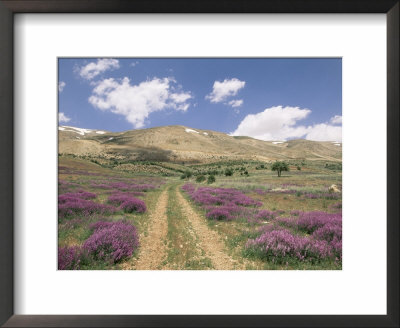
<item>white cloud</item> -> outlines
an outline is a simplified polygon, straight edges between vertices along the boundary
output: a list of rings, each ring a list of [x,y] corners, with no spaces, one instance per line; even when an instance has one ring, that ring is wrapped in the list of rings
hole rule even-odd
[[[234,108],[236,107],[240,107],[243,103],[243,100],[242,99],[238,100],[232,100],[227,103]]]
[[[213,86],[213,90],[210,94],[206,96],[206,99],[208,99],[213,103],[218,103],[224,101],[229,97],[234,96],[238,93],[238,91],[244,87],[246,82],[244,81],[240,81],[240,80],[236,78],[229,79],[231,80],[226,79],[222,82],[218,81],[215,81]]]
[[[89,80],[92,79],[101,73],[111,69],[118,69],[119,67],[119,61],[115,59],[98,59],[97,62],[92,62],[78,69],[79,73],[80,76],[84,78]]]
[[[178,103],[183,103],[190,99],[191,97],[192,96],[188,93],[183,93],[179,94],[173,93],[175,94],[171,94],[170,96],[172,100]]]
[[[190,105],[187,101],[192,98],[191,93],[179,91],[180,88],[175,86],[176,82],[171,78],[164,78],[162,79],[156,78],[142,82],[137,85],[131,85],[129,78],[126,77],[119,81],[112,78],[100,81],[93,90],[92,95],[88,100],[92,105],[104,111],[109,111],[116,114],[123,115],[128,122],[132,123],[135,128],[139,128],[143,127],[145,121],[151,113],[164,110],[168,108],[181,111],[186,111]]]
[[[324,123],[320,123],[322,124],[316,124],[312,126],[308,127],[308,131],[305,137],[305,139],[309,140],[320,141],[337,141],[341,142],[342,140],[342,127],[340,126],[335,126]]]
[[[133,62],[129,65],[132,67],[134,67],[140,63],[137,61]]]
[[[256,114],[249,114],[244,118],[232,135],[243,135],[252,137],[263,140],[284,140],[288,138],[298,138],[305,135],[306,131],[306,127],[295,127],[297,121],[305,118],[312,112],[308,109],[301,109],[297,107],[286,107],[278,106],[265,109],[264,111]]]
[[[64,114],[63,112],[59,112],[58,116],[59,122],[60,123],[65,123],[70,121],[71,119]]]
[[[340,115],[336,115],[330,119],[330,122],[333,124],[342,124],[342,116]]]
[[[326,141],[342,141],[341,126],[335,126],[324,123],[310,126],[298,125],[297,122],[306,118],[312,111],[308,109],[302,109],[298,107],[287,107],[277,106],[266,109],[261,113],[247,115],[242,121],[237,128],[231,135],[237,136],[240,135],[250,136],[257,139],[264,140],[284,140],[296,138],[304,138],[309,140]]]
[[[59,92],[62,92],[64,88],[66,85],[67,84],[63,81],[60,81],[58,85],[58,88]]]

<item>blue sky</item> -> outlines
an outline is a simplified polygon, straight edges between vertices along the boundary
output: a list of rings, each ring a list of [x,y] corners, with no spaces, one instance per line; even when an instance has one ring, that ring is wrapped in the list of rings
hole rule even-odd
[[[342,89],[342,70],[341,59],[264,59],[217,59],[103,58],[59,58],[59,118],[60,124],[92,129],[106,130],[114,132],[167,125],[182,125],[193,128],[213,130],[236,135],[246,135],[265,140],[284,140],[300,138],[325,141],[341,141]]]

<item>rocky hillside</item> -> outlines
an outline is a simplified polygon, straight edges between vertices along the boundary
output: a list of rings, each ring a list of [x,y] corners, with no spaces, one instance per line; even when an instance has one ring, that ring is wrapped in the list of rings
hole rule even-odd
[[[248,159],[266,161],[281,159],[296,159],[342,161],[342,144],[334,142],[319,142],[306,140],[276,141],[263,141],[248,137],[235,137],[215,131],[195,129],[182,126],[167,126],[114,133],[105,131],[85,129],[66,126],[59,126],[59,153],[81,155],[86,155],[135,160],[150,160],[176,162],[211,162],[221,160],[235,160]]]

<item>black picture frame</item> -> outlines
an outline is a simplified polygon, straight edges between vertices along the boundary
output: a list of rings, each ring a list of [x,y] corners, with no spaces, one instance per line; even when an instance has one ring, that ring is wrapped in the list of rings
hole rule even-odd
[[[200,1],[176,0],[36,0],[0,0],[0,147],[2,154],[0,158],[0,206],[1,210],[0,223],[0,324],[9,327],[136,327],[165,326],[188,327],[206,326],[291,327],[399,327],[399,148],[399,16],[399,0],[204,0]],[[160,316],[126,315],[111,316],[65,315],[14,315],[13,278],[13,238],[14,164],[13,160],[14,148],[14,133],[19,133],[13,126],[13,18],[15,13],[385,13],[387,17],[387,243],[387,315],[314,315],[303,315],[281,316],[277,315],[229,316],[220,315],[206,316],[190,316],[164,315]]]

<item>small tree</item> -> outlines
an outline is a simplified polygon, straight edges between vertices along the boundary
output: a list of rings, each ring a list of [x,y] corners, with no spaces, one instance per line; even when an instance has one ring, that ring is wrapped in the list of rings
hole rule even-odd
[[[188,170],[187,170],[181,175],[181,179],[189,179],[192,175],[192,173]]]
[[[232,169],[227,168],[225,171],[225,176],[232,176],[233,174],[233,173]]]
[[[273,171],[277,171],[279,177],[281,176],[281,172],[284,171],[289,171],[289,167],[287,163],[282,161],[277,161],[272,165],[271,170]]]

